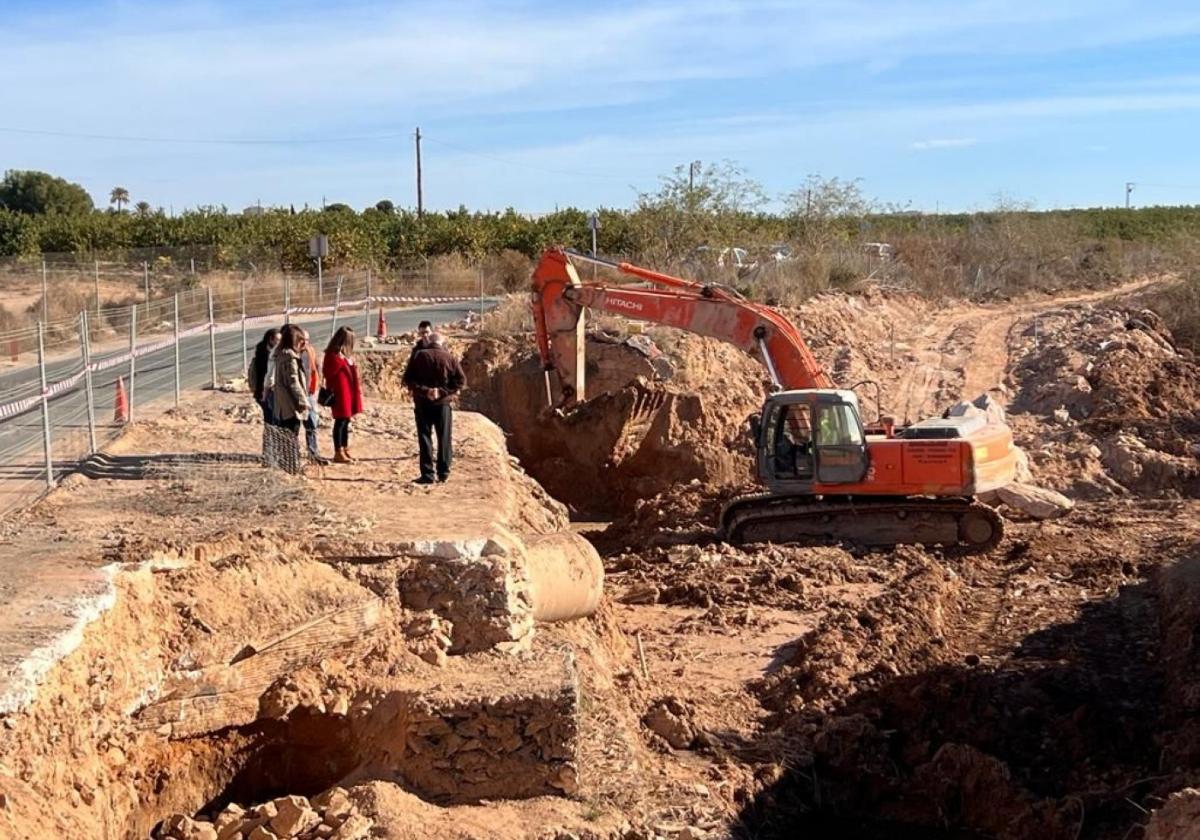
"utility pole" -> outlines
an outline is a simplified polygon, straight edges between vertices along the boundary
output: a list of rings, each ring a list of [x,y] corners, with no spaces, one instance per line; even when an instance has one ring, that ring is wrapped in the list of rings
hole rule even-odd
[[[421,134],[418,126],[415,132],[415,152],[416,174],[417,204],[417,213],[418,217],[423,216],[423,193],[422,174],[421,151]]]
[[[701,166],[701,162],[697,160],[689,163],[688,171],[689,183],[688,189],[690,193],[694,188],[694,180],[696,175],[699,171]]]
[[[1125,208],[1130,210],[1131,204],[1131,194],[1135,186],[1135,182],[1125,182]]]

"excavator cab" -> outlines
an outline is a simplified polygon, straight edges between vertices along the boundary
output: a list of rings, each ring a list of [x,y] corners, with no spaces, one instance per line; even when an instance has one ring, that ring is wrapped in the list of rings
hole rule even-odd
[[[779,391],[769,397],[760,416],[754,424],[759,477],[772,492],[786,494],[808,492],[813,484],[852,484],[862,481],[869,467],[866,437],[861,421],[857,397],[851,391],[828,389]]]

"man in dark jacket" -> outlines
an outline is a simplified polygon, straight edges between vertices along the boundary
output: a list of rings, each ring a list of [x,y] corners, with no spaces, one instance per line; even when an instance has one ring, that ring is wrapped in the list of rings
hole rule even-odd
[[[444,337],[437,333],[429,335],[427,345],[411,355],[402,380],[413,396],[420,453],[420,476],[416,481],[419,485],[448,480],[452,459],[452,399],[463,387],[465,379],[460,363],[446,348]],[[433,456],[432,435],[436,428],[438,443],[436,470]]]

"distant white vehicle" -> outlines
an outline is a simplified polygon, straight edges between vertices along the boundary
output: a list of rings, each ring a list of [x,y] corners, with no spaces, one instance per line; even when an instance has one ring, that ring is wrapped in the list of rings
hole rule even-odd
[[[683,263],[696,275],[703,277],[714,268],[734,270],[740,279],[757,269],[759,264],[750,255],[746,249],[739,247],[726,247],[719,250],[703,244],[693,249]]]
[[[894,255],[894,249],[892,245],[888,243],[874,242],[870,242],[862,244],[862,251],[871,257],[883,260],[890,260]]]

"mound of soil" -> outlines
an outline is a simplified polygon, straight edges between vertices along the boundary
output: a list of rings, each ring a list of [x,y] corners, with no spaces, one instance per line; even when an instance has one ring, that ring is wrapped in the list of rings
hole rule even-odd
[[[1108,309],[1081,303],[1044,312],[1011,337],[1011,380],[1016,389],[1011,407],[1019,442],[1029,449],[1037,476],[1049,486],[1080,498],[1100,498],[1128,493],[1143,495],[1200,495],[1200,471],[1196,440],[1200,432],[1200,366],[1188,351],[1175,349],[1172,337],[1156,314],[1147,310]]]
[[[639,335],[624,341],[605,334],[590,334],[587,344],[589,399],[566,411],[548,409],[545,378],[530,342],[524,338],[482,338],[468,347],[463,360],[469,389],[462,403],[491,417],[508,433],[510,448],[528,472],[554,496],[581,514],[607,516],[632,510],[639,501],[693,482],[713,488],[741,484],[748,480],[754,452],[745,420],[760,409],[763,392],[762,370],[750,359],[728,345],[675,332],[665,353]]]

